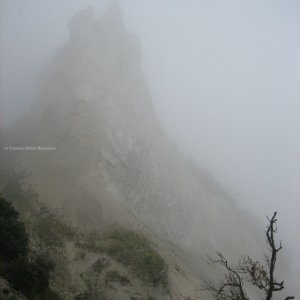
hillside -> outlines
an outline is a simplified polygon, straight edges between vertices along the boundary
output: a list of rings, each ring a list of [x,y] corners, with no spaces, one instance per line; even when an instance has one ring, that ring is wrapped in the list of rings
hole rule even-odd
[[[42,300],[49,300],[118,299],[136,299],[140,300],[157,299],[178,299],[183,295],[196,295],[195,289],[198,282],[176,255],[172,254],[172,247],[152,236],[151,240],[144,235],[116,225],[103,231],[94,231],[82,233],[75,228],[71,227],[60,217],[42,204],[32,189],[21,184],[19,179],[23,178],[23,174],[18,173],[6,174],[0,177],[1,187],[1,194],[6,198],[14,200],[13,204],[21,213],[19,222],[14,220],[19,214],[13,211],[5,199],[0,198],[0,233],[2,244],[0,255],[0,299],[7,300],[14,296],[18,299]],[[26,234],[23,228],[24,223]],[[17,240],[13,238],[18,236]]]

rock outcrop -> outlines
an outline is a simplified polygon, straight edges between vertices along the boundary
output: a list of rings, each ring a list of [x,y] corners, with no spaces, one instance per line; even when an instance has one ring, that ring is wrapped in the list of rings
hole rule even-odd
[[[17,145],[21,144],[36,147],[53,147],[57,150],[43,150],[13,151],[19,165],[29,172],[28,181],[40,195],[42,201],[54,208],[72,224],[84,231],[116,223],[129,227],[143,226],[164,240],[170,241],[185,253],[191,259],[197,257],[197,263],[192,263],[199,275],[206,271],[199,258],[220,249],[233,258],[260,249],[260,243],[255,239],[256,233],[252,220],[247,214],[240,210],[228,194],[213,181],[208,174],[182,156],[176,146],[165,133],[156,114],[141,64],[141,51],[138,37],[128,32],[122,20],[122,14],[117,4],[112,4],[102,16],[96,18],[92,8],[81,11],[70,21],[70,38],[66,45],[57,52],[41,76],[39,92],[28,115],[19,120],[9,135],[14,137],[11,143]]]

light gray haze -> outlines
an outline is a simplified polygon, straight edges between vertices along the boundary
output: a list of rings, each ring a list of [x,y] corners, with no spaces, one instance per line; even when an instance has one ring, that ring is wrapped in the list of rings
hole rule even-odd
[[[197,160],[201,166],[209,171],[223,187],[233,194],[242,208],[251,212],[258,218],[263,232],[266,216],[278,211],[280,237],[283,241],[284,250],[290,257],[289,263],[293,271],[293,278],[289,279],[291,285],[296,286],[300,279],[300,262],[298,253],[300,249],[300,201],[300,139],[300,2],[296,0],[193,0],[189,1],[165,0],[142,1],[136,0],[124,0],[120,2],[128,29],[138,35],[141,41],[143,67],[150,87],[150,93],[159,117],[166,131],[177,143],[185,155]],[[1,126],[8,126],[30,108],[30,100],[35,91],[35,83],[38,78],[40,69],[49,61],[54,52],[68,40],[68,22],[77,11],[93,5],[98,15],[103,12],[109,1],[95,0],[53,0],[49,1],[31,0],[1,0],[1,43],[0,47],[1,71]]]

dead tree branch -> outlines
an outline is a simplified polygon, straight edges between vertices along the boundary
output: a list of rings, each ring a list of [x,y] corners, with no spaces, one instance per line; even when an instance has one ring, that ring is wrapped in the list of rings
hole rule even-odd
[[[223,280],[216,285],[211,281],[206,281],[202,290],[210,290],[218,300],[249,300],[249,299],[244,288],[244,282],[247,282],[256,287],[264,292],[266,296],[265,300],[271,300],[274,293],[284,289],[284,281],[278,282],[275,277],[275,269],[278,253],[282,248],[281,242],[277,246],[275,239],[275,235],[277,231],[277,212],[274,213],[271,219],[267,217],[268,221],[268,224],[266,228],[266,241],[271,253],[265,256],[264,260],[266,264],[263,264],[258,261],[256,261],[249,257],[244,258],[239,261],[237,265],[230,265],[228,261],[220,251],[217,252],[216,258],[208,258],[210,264],[218,264],[224,267],[227,272],[225,275]],[[285,298],[285,300],[294,299],[293,295]]]

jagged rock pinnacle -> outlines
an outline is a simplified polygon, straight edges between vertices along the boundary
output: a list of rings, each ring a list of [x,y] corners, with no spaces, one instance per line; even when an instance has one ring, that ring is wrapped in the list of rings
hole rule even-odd
[[[119,31],[123,32],[125,28],[121,7],[117,1],[113,1],[107,7],[103,14],[96,18],[95,15],[95,11],[94,7],[89,7],[85,9],[79,11],[71,20],[69,24],[71,39],[77,39],[82,42],[86,40],[90,35],[90,37],[96,32],[109,32],[113,36],[113,32]]]
[[[95,10],[92,6],[87,8],[79,11],[71,20],[69,24],[70,31],[71,33],[71,38],[75,33],[78,34],[83,34],[89,30],[91,30],[91,28],[94,22],[95,18]]]
[[[120,5],[118,1],[112,1],[108,6],[105,13],[107,15],[115,17],[119,19],[123,18],[122,17],[122,11]]]
[[[124,26],[122,10],[118,2],[114,1],[110,3],[105,11],[97,20],[98,27],[104,27],[112,29],[113,28],[122,28],[126,27]]]

